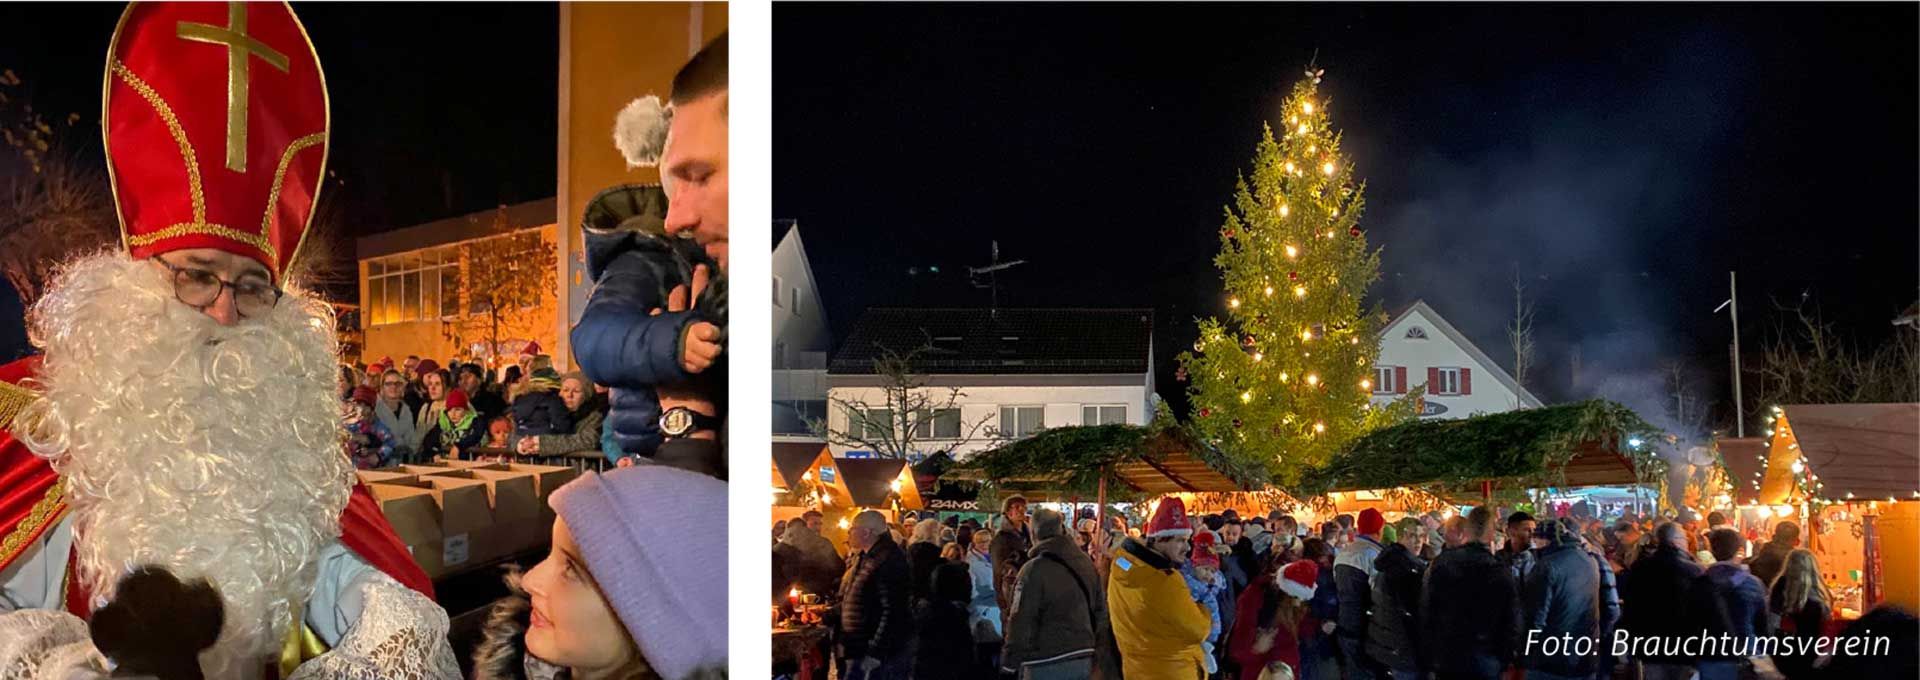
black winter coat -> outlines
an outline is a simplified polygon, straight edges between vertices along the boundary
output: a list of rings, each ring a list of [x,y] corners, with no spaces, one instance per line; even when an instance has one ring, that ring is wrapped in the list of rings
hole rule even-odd
[[[1687,619],[1686,604],[1693,582],[1702,575],[1703,569],[1678,548],[1659,548],[1635,561],[1623,575],[1618,586],[1623,602],[1620,629],[1629,631],[1634,638],[1658,636],[1679,638],[1700,633]],[[1641,661],[1691,663],[1692,657],[1663,657],[1642,655]]]
[[[1440,552],[1425,574],[1418,614],[1424,636],[1420,641],[1424,658],[1434,673],[1457,677],[1498,678],[1522,640],[1518,589],[1510,569],[1484,543],[1472,542]]]
[[[966,603],[935,599],[919,603],[916,612],[918,632],[914,655],[913,676],[916,680],[961,680],[978,676],[974,672],[974,642],[968,622],[969,614]]]
[[[915,604],[930,597],[932,586],[932,578],[935,568],[946,562],[940,555],[941,550],[939,546],[930,542],[911,543],[907,549],[911,580],[911,593]]]
[[[839,618],[840,643],[847,658],[854,659],[869,656],[884,660],[893,658],[905,649],[913,637],[912,610],[910,604],[910,579],[907,556],[889,535],[881,534],[871,548],[854,556],[842,581]]]
[[[516,435],[520,437],[570,433],[573,429],[573,421],[564,401],[556,391],[545,390],[524,393],[514,400],[512,406]]]
[[[1748,563],[1750,573],[1766,587],[1771,589],[1777,577],[1784,567],[1784,562],[1795,546],[1770,541],[1758,551],[1756,555]]]
[[[1573,638],[1597,638],[1599,634],[1599,576],[1595,561],[1583,548],[1573,544],[1559,544],[1537,550],[1523,590],[1526,631],[1541,641],[1569,636]],[[1526,668],[1561,675],[1590,675],[1596,670],[1596,655],[1570,654],[1565,649],[1553,648],[1554,654],[1548,654],[1548,646],[1536,643],[1526,650],[1520,664]]]
[[[1366,642],[1368,656],[1394,670],[1412,672],[1424,670],[1419,654],[1420,631],[1418,613],[1422,580],[1427,564],[1404,546],[1396,543],[1387,546],[1375,561],[1376,577],[1373,584],[1372,609]]]

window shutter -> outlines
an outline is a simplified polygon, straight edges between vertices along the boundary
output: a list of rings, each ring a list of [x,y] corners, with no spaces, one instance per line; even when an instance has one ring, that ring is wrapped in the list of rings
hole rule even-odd
[[[1406,367],[1402,366],[1393,367],[1394,375],[1394,385],[1397,394],[1406,394],[1408,391]]]
[[[1428,367],[1427,372],[1427,394],[1431,395],[1440,393],[1442,386],[1441,382],[1440,371],[1438,367]]]
[[[1460,368],[1461,378],[1461,394],[1466,395],[1472,395],[1471,371],[1470,368]]]

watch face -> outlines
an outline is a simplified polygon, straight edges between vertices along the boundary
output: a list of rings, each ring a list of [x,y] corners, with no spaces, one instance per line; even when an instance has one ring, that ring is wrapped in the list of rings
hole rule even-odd
[[[665,412],[662,417],[662,429],[666,434],[674,436],[683,434],[691,429],[693,423],[692,413],[684,408],[674,408]]]

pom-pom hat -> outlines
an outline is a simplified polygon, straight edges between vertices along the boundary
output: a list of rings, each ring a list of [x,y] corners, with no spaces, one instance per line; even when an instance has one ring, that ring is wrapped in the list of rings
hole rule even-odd
[[[322,185],[330,132],[328,98],[319,61],[303,26],[286,3],[134,2],[123,12],[109,49],[103,92],[103,145],[124,246],[136,260],[196,247],[216,249],[261,262],[280,286],[308,230]]]
[[[1281,570],[1280,577],[1276,581],[1280,589],[1287,594],[1303,601],[1310,600],[1315,592],[1319,567],[1313,560],[1301,559],[1288,564]]]
[[[1356,524],[1357,532],[1364,535],[1373,535],[1380,534],[1385,524],[1384,517],[1376,508],[1366,508],[1359,513]]]
[[[467,394],[462,390],[458,388],[448,391],[445,401],[445,408],[449,409],[460,408],[467,408],[469,405],[469,399]]]
[[[1174,537],[1187,537],[1193,535],[1193,528],[1182,500],[1177,497],[1170,497],[1163,500],[1156,509],[1146,528],[1146,538],[1151,539]]]
[[[1212,532],[1202,531],[1193,536],[1193,548],[1188,561],[1195,566],[1207,566],[1218,567],[1221,563],[1219,555],[1215,553],[1216,541]]]

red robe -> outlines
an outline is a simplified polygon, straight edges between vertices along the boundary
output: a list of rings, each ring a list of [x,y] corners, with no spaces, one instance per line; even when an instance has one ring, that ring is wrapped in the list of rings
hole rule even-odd
[[[0,571],[6,570],[69,512],[62,481],[47,461],[35,455],[10,434],[18,411],[37,396],[21,382],[37,373],[41,357],[33,356],[0,366]],[[432,583],[397,536],[366,488],[357,481],[341,518],[341,543],[371,565],[432,600]],[[69,578],[68,608],[83,619],[90,614],[87,595],[75,579]],[[69,576],[75,563],[69,558]]]

